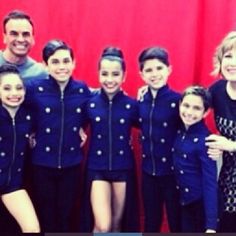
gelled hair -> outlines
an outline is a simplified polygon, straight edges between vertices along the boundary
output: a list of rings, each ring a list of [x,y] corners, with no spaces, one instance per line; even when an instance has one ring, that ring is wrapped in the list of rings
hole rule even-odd
[[[142,71],[144,66],[144,64],[147,60],[156,59],[157,59],[163,63],[167,66],[169,66],[169,58],[167,50],[163,48],[159,47],[150,47],[145,49],[144,49],[140,54],[138,58],[139,67],[140,71]]]
[[[195,95],[201,97],[202,101],[203,101],[204,109],[206,112],[211,106],[211,95],[209,91],[205,88],[200,86],[189,86],[191,87],[187,87],[184,91],[181,97],[180,101],[182,102],[182,100],[183,100],[185,96],[190,95]]]
[[[42,53],[43,60],[46,64],[48,63],[48,59],[58,50],[68,50],[73,61],[74,57],[73,50],[64,42],[61,40],[53,39],[55,40],[50,40],[44,47]]]

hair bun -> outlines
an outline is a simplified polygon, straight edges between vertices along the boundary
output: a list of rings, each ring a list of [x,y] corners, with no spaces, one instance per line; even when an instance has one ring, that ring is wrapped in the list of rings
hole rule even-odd
[[[118,48],[112,47],[108,47],[104,49],[102,53],[102,58],[105,57],[117,57],[122,59],[124,58],[123,55],[122,51]]]

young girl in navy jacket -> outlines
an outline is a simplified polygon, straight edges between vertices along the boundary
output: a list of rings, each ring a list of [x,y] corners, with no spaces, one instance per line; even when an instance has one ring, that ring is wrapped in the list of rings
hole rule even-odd
[[[88,155],[88,174],[91,181],[91,188],[90,197],[94,219],[94,232],[99,232],[120,231],[122,217],[124,210],[126,199],[128,182],[131,174],[134,170],[134,159],[132,149],[130,142],[131,130],[138,122],[138,111],[137,102],[125,94],[121,88],[125,78],[125,64],[122,52],[118,48],[108,47],[103,52],[99,64],[99,79],[101,86],[101,92],[89,100],[86,109],[88,120],[91,125],[91,138]]]
[[[32,130],[32,117],[30,112],[22,105],[25,95],[25,88],[22,80],[16,67],[8,64],[5,64],[0,67],[0,97],[1,101],[0,108],[0,190],[1,198],[8,211],[10,212],[21,227],[22,232],[40,232],[40,229],[37,217],[31,201],[25,189],[23,189],[22,182],[22,177],[24,157],[28,146],[29,146],[29,137]]]

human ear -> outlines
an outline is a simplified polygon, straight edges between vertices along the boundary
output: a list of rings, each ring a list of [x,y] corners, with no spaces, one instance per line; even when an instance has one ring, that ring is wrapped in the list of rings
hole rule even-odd
[[[168,76],[169,75],[171,74],[173,69],[172,66],[173,65],[169,65],[168,68],[169,72]]]

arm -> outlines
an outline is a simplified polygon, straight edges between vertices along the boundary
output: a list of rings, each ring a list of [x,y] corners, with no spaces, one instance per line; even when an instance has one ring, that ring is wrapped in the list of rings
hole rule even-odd
[[[99,87],[100,88],[89,87],[89,89],[91,93],[92,97],[93,95],[97,95],[99,92],[100,94],[101,88]]]
[[[148,86],[146,85],[142,86],[142,87],[138,89],[137,98],[138,101],[142,101],[144,99],[144,95],[146,94],[148,90]]]
[[[203,199],[204,203],[206,228],[206,232],[215,232],[217,223],[217,203],[218,205],[217,188],[218,184],[217,183],[217,169],[216,162],[210,159],[208,156],[206,147],[205,147],[198,151],[199,152],[201,164],[202,176],[202,181]]]
[[[206,143],[205,143],[208,148],[209,157],[213,159],[218,159],[217,156],[217,152],[219,155],[219,157],[222,156],[222,151],[235,152],[236,152],[236,141],[233,141],[226,138],[226,137],[214,134],[212,134],[206,138]]]

